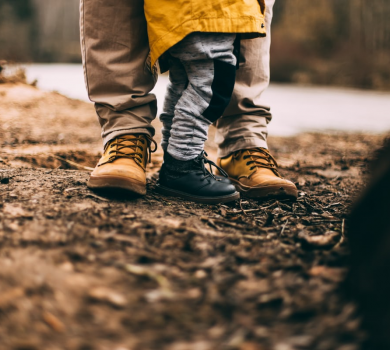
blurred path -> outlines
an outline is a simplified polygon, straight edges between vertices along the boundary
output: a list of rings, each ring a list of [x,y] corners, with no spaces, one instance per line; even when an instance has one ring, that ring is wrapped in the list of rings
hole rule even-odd
[[[377,92],[338,88],[318,87],[306,87],[287,85],[272,84],[263,97],[266,104],[272,107],[274,118],[270,126],[270,134],[277,136],[290,136],[305,132],[325,132],[330,131],[353,132],[382,133],[390,130],[390,92]],[[88,100],[84,85],[82,66],[78,64],[72,65],[68,64],[40,65],[26,65],[28,81],[38,80],[38,87],[47,91],[55,90],[67,96],[83,100]],[[157,95],[159,103],[159,110],[161,110],[166,86],[168,80],[168,76],[160,76],[158,83],[153,92]]]

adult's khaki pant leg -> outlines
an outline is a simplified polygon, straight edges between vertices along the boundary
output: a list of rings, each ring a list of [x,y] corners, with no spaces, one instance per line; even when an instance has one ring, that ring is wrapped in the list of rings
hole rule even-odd
[[[140,133],[154,135],[154,128],[150,125],[156,115],[157,109],[156,96],[150,93],[156,82],[157,76],[152,74],[148,68],[147,61],[149,50],[146,21],[144,14],[144,0],[81,0],[80,7],[80,15],[81,41],[85,78],[89,96],[94,103],[102,129],[103,144],[117,136],[132,133]]]
[[[275,0],[266,0],[266,15],[267,37],[241,41],[240,64],[237,74],[235,87],[231,101],[223,116],[216,123],[217,130],[215,140],[218,146],[218,156],[223,157],[241,149],[247,149],[257,147],[262,147],[267,148],[267,125],[271,120],[272,116],[270,112],[270,107],[263,104],[261,99],[261,95],[269,85],[270,75],[270,64],[271,26],[273,11],[273,7]]]

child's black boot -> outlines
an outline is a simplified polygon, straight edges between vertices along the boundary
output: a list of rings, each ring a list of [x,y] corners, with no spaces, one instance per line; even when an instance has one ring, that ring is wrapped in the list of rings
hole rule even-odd
[[[160,193],[171,196],[180,197],[184,199],[200,203],[211,204],[225,203],[239,199],[239,194],[236,190],[234,185],[228,180],[228,177],[224,170],[220,168],[213,162],[206,158],[207,155],[203,150],[198,157],[192,160],[186,161],[181,161],[173,158],[167,151],[164,156],[164,162],[161,168],[157,187]],[[223,176],[223,177],[213,175],[211,169],[212,166],[216,167]],[[209,170],[205,167],[209,164]]]

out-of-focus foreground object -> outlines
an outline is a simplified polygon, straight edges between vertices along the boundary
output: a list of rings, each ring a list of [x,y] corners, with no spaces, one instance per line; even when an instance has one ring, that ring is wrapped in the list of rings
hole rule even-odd
[[[376,158],[372,165],[370,180],[367,187],[353,209],[350,220],[351,272],[349,282],[349,287],[359,303],[364,317],[364,323],[370,334],[370,338],[366,348],[375,350],[390,349],[390,224],[390,139],[388,139],[384,147],[377,152]]]
[[[4,60],[0,60],[0,75],[1,73],[4,69],[5,66],[7,62]]]

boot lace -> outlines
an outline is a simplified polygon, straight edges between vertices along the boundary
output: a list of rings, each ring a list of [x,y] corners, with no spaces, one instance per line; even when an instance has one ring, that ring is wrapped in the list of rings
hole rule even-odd
[[[120,136],[115,139],[112,143],[108,143],[106,147],[105,152],[109,147],[109,159],[105,162],[100,164],[100,166],[104,164],[112,162],[119,158],[125,158],[132,159],[144,169],[143,160],[143,153],[144,147],[147,147],[147,158],[145,164],[148,162],[151,163],[151,154],[157,151],[157,143],[148,135],[144,134],[140,134],[133,138],[129,138],[125,136]],[[139,146],[138,141],[143,144]],[[138,147],[142,152],[137,151]],[[145,143],[145,139],[142,137],[146,137],[146,145]],[[130,145],[127,143],[129,142],[133,143]],[[152,145],[154,146],[152,150]]]
[[[277,169],[278,165],[274,158],[266,149],[262,148],[256,148],[248,150],[242,150],[237,152],[236,159],[244,152],[249,151],[249,155],[244,155],[243,158],[244,160],[249,159],[246,163],[247,166],[250,166],[250,170],[257,168],[265,168],[269,169],[274,172],[275,176],[281,177]]]
[[[200,163],[202,172],[200,174],[204,174],[204,179],[211,177],[215,180],[220,181],[213,173],[212,168],[213,167],[217,168],[221,175],[222,175],[227,178],[228,178],[228,174],[220,167],[212,161],[207,158],[208,154],[204,151],[202,151],[202,153],[198,156],[198,160]],[[206,165],[208,165],[209,169],[206,168]]]

